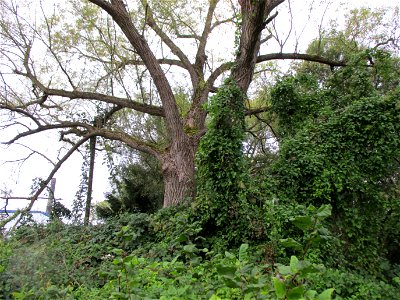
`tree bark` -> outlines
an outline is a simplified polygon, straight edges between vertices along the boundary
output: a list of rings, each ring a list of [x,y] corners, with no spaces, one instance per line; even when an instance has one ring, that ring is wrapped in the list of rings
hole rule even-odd
[[[252,80],[255,66],[257,62],[257,57],[260,47],[261,32],[265,27],[268,22],[267,18],[271,11],[285,0],[241,0],[240,2],[242,14],[242,27],[239,47],[237,56],[235,61],[235,65],[232,71],[232,77],[242,89],[244,93],[246,93]]]
[[[173,143],[171,147],[167,153],[161,157],[162,168],[164,183],[164,208],[182,203],[186,199],[193,197],[195,194],[195,154],[198,142],[195,138],[187,137],[186,138]]]
[[[111,3],[101,0],[89,0],[93,3],[106,10],[118,25],[132,46],[142,59],[152,78],[157,89],[163,108],[165,121],[171,142],[170,148],[166,150],[165,154],[158,157],[162,164],[165,187],[164,207],[166,207],[180,203],[190,192],[193,186],[194,178],[194,154],[196,147],[192,142],[192,138],[185,133],[183,124],[175,99],[172,89],[159,63],[144,37],[139,32],[133,23],[123,1],[119,0],[112,0]],[[174,52],[188,69],[192,69],[192,66],[185,56],[172,45]],[[154,27],[154,21],[148,16],[147,22]],[[167,45],[171,45],[167,39]]]

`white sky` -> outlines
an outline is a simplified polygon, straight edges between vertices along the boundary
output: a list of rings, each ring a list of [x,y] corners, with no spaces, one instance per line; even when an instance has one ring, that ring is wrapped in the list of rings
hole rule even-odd
[[[8,147],[0,144],[0,190],[11,191],[11,195],[25,197],[30,194],[30,188],[33,178],[38,177],[46,178],[52,166],[43,158],[38,155],[32,156],[29,160],[22,164],[16,163],[7,163],[7,161],[15,161],[26,156],[28,152],[23,147],[16,145]],[[77,191],[81,176],[81,168],[82,160],[80,155],[76,153],[64,164],[58,172],[55,177],[57,181],[55,193],[55,198],[61,198],[63,204],[70,207]],[[302,43],[299,50],[304,50],[310,40],[316,37],[317,32],[316,25],[320,24],[320,19],[322,15],[321,10],[319,12],[312,14],[312,20],[308,20],[309,8],[302,0],[292,0],[292,8],[295,18],[295,27],[298,35],[307,23],[307,27],[301,36]],[[108,172],[107,168],[104,164],[101,154],[98,154],[95,167],[93,197],[93,202],[96,203],[105,199],[104,194],[110,191],[110,187],[108,183]],[[30,147],[41,151],[54,159],[57,157],[57,145],[55,141],[57,137],[48,137],[25,139],[22,142]],[[390,0],[382,1],[366,0],[360,1],[354,0],[348,1],[348,7],[358,7],[365,6],[369,7],[392,6],[398,6],[397,1]],[[341,5],[339,1],[331,1],[332,7],[327,13],[326,20],[339,17],[339,20],[344,17],[344,5]],[[27,204],[26,200],[11,200],[8,209],[22,208]],[[40,210],[44,211],[46,206],[46,200],[38,200],[33,209],[34,210]],[[277,24],[282,24],[282,27],[289,26],[289,22],[282,21],[283,15],[280,14],[277,19]],[[8,139],[4,132],[1,132],[0,139],[0,143]],[[327,3],[330,1],[313,1],[316,3]],[[2,208],[3,201],[0,200],[0,208]],[[312,1],[305,1],[308,3]]]

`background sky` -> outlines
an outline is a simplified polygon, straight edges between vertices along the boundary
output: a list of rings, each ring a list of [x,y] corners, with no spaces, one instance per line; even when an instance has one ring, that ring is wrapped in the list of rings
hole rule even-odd
[[[42,156],[35,154],[24,160],[29,155],[30,150],[20,145],[12,145],[8,147],[0,144],[0,195],[6,191],[12,196],[25,197],[30,196],[32,181],[35,177],[46,178],[53,166]],[[337,18],[339,22],[344,20],[344,14],[347,8],[351,8],[365,6],[369,7],[396,6],[397,2],[392,0],[382,1],[367,0],[361,1],[354,0],[345,2],[331,1],[312,1],[292,0],[291,5],[293,16],[293,26],[295,35],[300,36],[299,52],[304,51],[310,40],[318,35],[317,27],[320,23],[327,4],[331,5],[326,14],[324,23],[326,27],[330,18]],[[82,156],[78,153],[74,153],[55,175],[56,181],[55,197],[61,200],[64,205],[70,208],[80,182],[81,174]],[[21,140],[23,144],[44,154],[53,161],[57,160],[59,146],[57,134],[45,134],[38,136],[32,137]],[[98,152],[95,166],[93,196],[93,204],[105,199],[104,195],[111,190],[108,180],[109,174],[102,154]],[[283,32],[287,31],[290,26],[289,15],[280,7],[280,13],[276,20]],[[22,208],[28,204],[28,200],[10,200],[7,209]],[[6,141],[18,132],[11,130],[0,132],[0,142]],[[46,211],[46,200],[38,200],[32,210]],[[4,200],[0,200],[0,208],[4,206]],[[294,51],[288,47],[285,52]],[[269,48],[269,53],[275,50]],[[312,7],[312,11],[310,15],[310,7]],[[0,116],[0,122],[4,121]]]

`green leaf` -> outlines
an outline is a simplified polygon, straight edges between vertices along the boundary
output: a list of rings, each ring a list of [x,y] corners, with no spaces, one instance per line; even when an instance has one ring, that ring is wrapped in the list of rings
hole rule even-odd
[[[291,256],[290,263],[290,268],[292,273],[297,273],[298,271],[298,265],[299,261],[297,257],[295,256]]]
[[[280,265],[282,264],[277,264],[278,268],[278,271],[280,274],[285,276],[286,275],[292,274],[292,272],[290,266]]]
[[[332,295],[334,291],[334,289],[332,288],[328,289],[327,289],[317,296],[316,300],[330,300],[332,299]]]
[[[214,294],[210,297],[210,299],[208,300],[221,300],[223,299],[218,296]]]
[[[188,241],[188,237],[184,234],[180,234],[178,238],[177,239],[178,242],[186,242]]]
[[[305,293],[306,299],[315,299],[315,297],[317,294],[318,293],[314,290],[309,290]]]
[[[298,242],[291,238],[286,238],[288,239],[281,239],[280,241],[282,245],[286,248],[292,248],[290,249],[300,250],[302,249],[302,245]]]
[[[289,290],[287,294],[287,299],[290,300],[298,300],[302,298],[304,293],[304,288],[303,286],[299,286]]]
[[[303,276],[310,273],[316,273],[321,271],[321,267],[318,265],[312,264],[311,262],[307,261],[299,261],[298,265],[297,266],[299,270],[300,272],[301,270],[301,276]]]
[[[236,258],[235,255],[227,251],[226,250],[225,255],[226,257],[230,259],[232,259]]]
[[[240,246],[239,253],[239,261],[243,261],[248,260],[248,255],[247,251],[249,247],[249,245],[247,244],[243,244]]]
[[[330,233],[328,229],[324,227],[320,226],[322,227],[318,228],[318,233],[323,236],[329,236]]]
[[[183,247],[183,251],[187,253],[193,253],[197,250],[198,250],[194,244],[188,244],[190,245],[186,245]]]
[[[230,288],[240,288],[240,282],[237,281],[230,277],[224,276],[223,277],[224,281],[227,287],[228,286]]]
[[[176,262],[180,256],[179,254],[171,261],[171,264],[177,263]]]
[[[321,205],[321,206],[317,211],[316,215],[319,217],[324,218],[331,216],[331,212],[332,208],[331,205]]]
[[[273,284],[277,299],[284,299],[284,298],[286,294],[286,287],[284,282],[283,282],[279,279],[275,277],[273,277],[272,280],[273,280]]]
[[[110,251],[116,255],[121,256],[122,256],[124,252],[124,250],[116,248],[115,248]]]
[[[292,221],[295,226],[304,231],[308,229],[312,226],[312,220],[310,216],[300,216],[298,217],[297,217]]]
[[[236,267],[234,266],[225,266],[220,264],[216,266],[217,271],[219,274],[220,275],[229,276],[233,277],[234,276],[236,271]]]

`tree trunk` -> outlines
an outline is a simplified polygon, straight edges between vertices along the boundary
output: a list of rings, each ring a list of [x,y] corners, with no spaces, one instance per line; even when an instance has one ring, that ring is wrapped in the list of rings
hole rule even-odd
[[[241,4],[242,18],[242,28],[238,53],[235,62],[235,66],[232,71],[232,77],[242,89],[244,93],[246,93],[252,80],[257,59],[257,55],[260,48],[260,39],[262,30],[264,30],[268,22],[271,22],[267,18],[273,9],[274,9],[285,0],[259,0],[255,1],[249,0],[242,0],[238,2]]]
[[[178,143],[173,142],[169,152],[162,156],[162,169],[164,181],[164,208],[182,203],[185,198],[192,197],[195,195],[195,153],[198,143],[190,137],[187,137]]]

